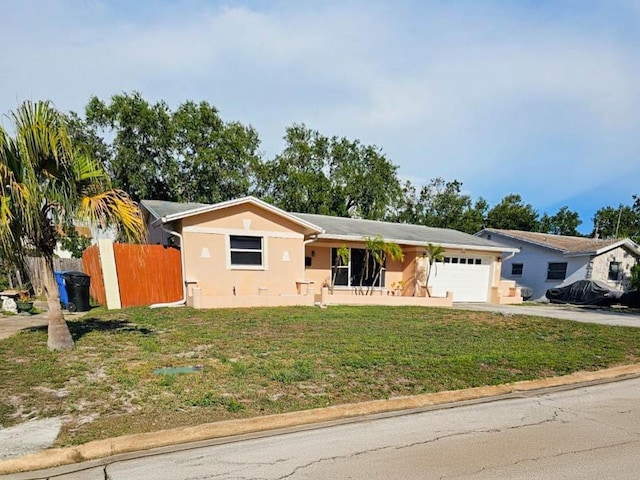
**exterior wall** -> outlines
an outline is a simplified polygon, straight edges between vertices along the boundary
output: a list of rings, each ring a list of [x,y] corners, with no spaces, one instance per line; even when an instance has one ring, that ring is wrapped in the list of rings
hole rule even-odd
[[[548,289],[569,284],[587,278],[587,272],[590,259],[588,256],[572,257],[565,256],[561,253],[555,253],[551,250],[518,240],[504,237],[493,232],[491,239],[506,246],[519,248],[520,252],[502,262],[502,279],[515,281],[520,286],[525,286],[533,289],[532,300],[546,300],[545,294]],[[549,262],[567,262],[566,278],[562,280],[546,280]],[[522,275],[511,275],[513,263],[523,265]],[[482,236],[486,239],[487,233],[483,232]]]
[[[622,290],[626,290],[630,288],[631,273],[631,269],[637,260],[636,256],[623,247],[619,247],[593,258],[591,264],[591,279],[601,281],[614,288]],[[609,269],[610,262],[620,262],[622,267],[622,273],[618,281],[612,281],[608,279]]]
[[[200,289],[196,287],[192,291],[192,295],[190,298],[190,306],[197,308],[239,308],[262,307],[293,306],[313,306],[315,301],[314,289],[310,288],[299,295],[269,295],[271,294],[236,296],[212,296],[203,298]]]
[[[147,224],[147,243],[154,245],[156,244],[161,245],[168,245],[170,236],[171,235],[167,233],[158,225],[153,226],[150,220]],[[174,224],[165,225],[166,230],[173,230]]]
[[[427,296],[423,286],[426,279],[427,269],[419,267],[424,249],[416,246],[403,246],[404,262],[387,260],[384,286],[380,289],[375,287],[370,298],[379,298],[383,296],[423,297]],[[329,286],[331,282],[331,248],[337,248],[343,244],[351,248],[364,248],[364,242],[341,242],[319,241],[306,244],[305,256],[311,259],[311,265],[306,267],[306,280],[313,282],[316,292],[316,301],[321,301],[320,290],[322,286]],[[445,251],[445,256],[463,256],[483,259],[481,264],[489,266],[490,270],[489,277],[486,284],[486,299],[490,301],[503,295],[509,295],[514,294],[515,290],[501,288],[498,293],[492,293],[492,288],[500,286],[500,258],[496,253],[479,251],[464,251],[460,249],[449,249]],[[436,286],[434,297],[446,298],[448,294],[447,289],[438,288],[437,269],[429,277],[429,286]],[[353,287],[336,286],[332,294],[336,296],[352,295],[357,290]],[[402,282],[402,288],[398,291],[393,288],[394,283]],[[521,298],[512,300],[510,302],[521,302]],[[456,301],[454,292],[452,301]],[[446,268],[443,264],[437,267]],[[363,295],[354,295],[360,297]]]
[[[311,259],[311,265],[306,267],[306,280],[314,283],[317,295],[322,287],[331,285],[331,248],[338,248],[343,244],[350,248],[364,248],[364,242],[343,242],[335,243],[319,241],[319,242],[308,243],[305,248],[305,256]],[[403,276],[404,266],[407,261],[407,254],[405,251],[405,262],[391,260],[387,260],[383,289],[390,290],[393,283],[403,280]],[[337,286],[333,289],[336,294],[341,291],[351,293],[354,287]],[[375,288],[374,291],[380,291],[380,288]]]
[[[186,280],[189,286],[189,296],[193,297],[193,291],[198,287],[202,307],[209,308],[225,301],[220,298],[297,295],[297,282],[305,281],[304,258],[304,239],[300,226],[281,217],[252,205],[241,205],[184,219],[182,226],[184,241]],[[263,266],[230,266],[229,239],[230,235],[244,235],[259,236],[263,238]],[[262,304],[268,301],[259,298],[257,303]],[[235,305],[240,300],[229,300]],[[190,303],[195,303],[191,297]]]
[[[446,297],[402,296],[386,295],[382,294],[366,295],[330,294],[328,287],[323,287],[321,294],[321,303],[325,305],[360,305],[364,306],[369,305],[402,306],[419,306],[442,307],[452,307],[452,293],[448,291]]]
[[[523,303],[521,288],[517,286],[515,281],[501,280],[497,286],[492,286],[491,289],[490,303],[497,304],[519,304]]]

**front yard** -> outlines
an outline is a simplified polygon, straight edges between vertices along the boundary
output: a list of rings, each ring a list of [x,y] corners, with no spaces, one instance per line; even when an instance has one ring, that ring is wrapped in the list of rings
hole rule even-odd
[[[70,353],[49,353],[46,347],[46,329],[24,332],[0,343],[0,428],[38,417],[64,416],[66,422],[57,444],[68,445],[114,436],[234,418],[256,416],[354,402],[554,376],[640,361],[640,329],[587,324],[525,316],[507,317],[491,313],[417,307],[333,307],[326,309],[300,307],[286,308],[225,310],[159,309],[136,308],[115,312],[95,312],[69,323],[78,346]],[[178,367],[195,367],[191,373],[182,373]],[[178,370],[156,371],[172,367]]]

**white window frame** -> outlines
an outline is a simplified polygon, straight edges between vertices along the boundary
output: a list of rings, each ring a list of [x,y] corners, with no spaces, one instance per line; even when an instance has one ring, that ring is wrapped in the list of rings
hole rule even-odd
[[[261,235],[254,235],[247,233],[241,234],[231,234],[225,235],[226,247],[226,257],[227,269],[232,270],[267,270],[267,246],[266,237]],[[261,265],[255,265],[233,264],[231,260],[232,252],[261,252]],[[261,250],[251,249],[243,249],[231,248],[231,238],[232,236],[252,237],[261,239]]]
[[[350,289],[360,287],[360,285],[351,285],[352,273],[352,250],[366,250],[363,248],[349,247],[349,260],[346,265],[342,265],[335,267],[332,263],[330,266],[330,274],[333,279],[333,268],[343,269],[347,269],[347,285],[342,285],[334,284],[333,289]],[[381,289],[386,288],[386,266],[383,265],[380,272],[380,276],[378,280],[381,285],[373,286],[369,286],[363,285],[362,288],[366,288]],[[337,250],[339,247],[331,247],[330,252],[330,258],[333,262],[333,249]],[[382,281],[384,278],[384,285]]]

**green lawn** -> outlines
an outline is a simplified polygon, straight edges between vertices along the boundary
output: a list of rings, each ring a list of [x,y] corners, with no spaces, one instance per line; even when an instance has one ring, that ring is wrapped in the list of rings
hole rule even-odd
[[[69,418],[57,444],[76,444],[99,438],[227,419],[270,414],[351,402],[525,380],[638,362],[640,358],[640,329],[587,324],[525,316],[504,317],[498,314],[441,309],[394,307],[331,307],[327,309],[295,308],[219,310],[204,311],[185,308],[151,310],[144,308],[92,313],[70,324],[78,347],[70,353],[48,353],[46,346],[46,329],[21,333],[0,343],[0,425],[6,427],[32,418],[65,415]],[[197,372],[162,376],[153,372],[159,368],[201,366]]]

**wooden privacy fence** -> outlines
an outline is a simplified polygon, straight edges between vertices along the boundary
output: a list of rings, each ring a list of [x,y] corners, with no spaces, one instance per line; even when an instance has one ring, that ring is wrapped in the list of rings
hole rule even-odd
[[[85,271],[90,277],[90,295],[99,305],[106,305],[106,295],[102,270],[101,265],[98,245],[92,245],[83,251],[83,258],[82,258]]]
[[[36,294],[40,295],[44,290],[44,286],[42,270],[42,258],[38,257],[26,257],[26,266],[31,283]],[[65,270],[80,271],[84,272],[82,259],[68,258],[56,258],[53,260],[54,266],[54,271],[61,271]]]
[[[180,250],[159,245],[115,244],[113,246],[118,290],[122,307],[139,306],[178,301],[183,298],[183,291]],[[93,246],[86,250],[83,258],[85,265],[85,270],[91,277],[90,295],[100,304],[106,305],[106,289],[104,281],[103,267],[98,246]]]

